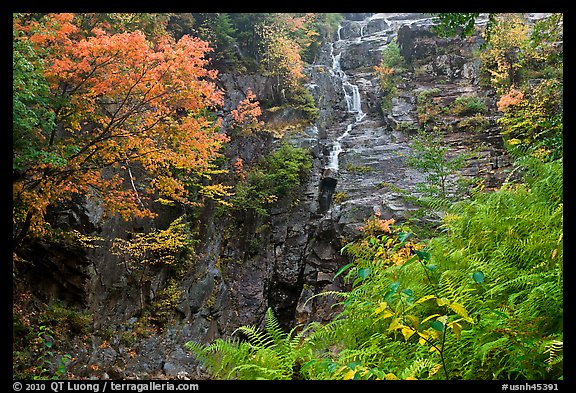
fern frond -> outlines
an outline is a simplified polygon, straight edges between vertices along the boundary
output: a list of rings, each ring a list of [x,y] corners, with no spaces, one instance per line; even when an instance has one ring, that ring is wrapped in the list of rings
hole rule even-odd
[[[492,341],[490,341],[485,343],[478,348],[478,352],[481,358],[482,365],[485,365],[488,355],[494,352],[502,350],[510,343],[508,337],[501,337],[497,339]]]
[[[241,326],[236,329],[232,334],[239,332],[243,334],[247,337],[249,342],[253,347],[257,349],[266,347],[273,344],[273,339],[268,335],[264,332],[260,331],[257,327],[250,325],[244,325],[246,326]]]
[[[193,341],[189,341],[184,344],[185,348],[187,348],[200,362],[205,364],[208,360],[208,357],[206,351],[206,345]]]
[[[313,330],[313,331],[307,339],[307,343],[313,348],[326,348],[339,342],[342,336],[341,328],[346,326],[346,322],[342,318],[337,318],[324,325],[315,324],[319,327]]]
[[[406,368],[400,373],[399,377],[402,379],[413,378],[420,379],[423,372],[429,373],[431,369],[437,366],[437,362],[432,360],[429,358],[417,358]]]
[[[557,319],[561,319],[563,312],[563,303],[564,299],[562,286],[560,286],[554,281],[547,281],[533,287],[526,296],[524,301],[519,305],[517,313],[527,317],[535,317],[546,316],[549,323],[555,323]]]
[[[282,329],[278,320],[274,314],[271,308],[268,308],[266,312],[266,333],[271,337],[273,344],[277,345],[281,343],[284,338],[286,337],[286,333]]]
[[[458,270],[447,270],[442,273],[439,282],[439,293],[440,297],[445,297],[454,302],[463,304],[467,302],[468,293],[472,292],[472,289],[462,284],[469,280],[469,276],[466,271]]]
[[[540,282],[539,281],[540,274],[526,274],[520,271],[516,271],[516,277],[502,281],[502,282],[495,285],[487,291],[487,295],[494,296],[503,293],[508,293],[512,292],[515,294],[524,289],[531,286],[536,282]]]
[[[548,365],[548,369],[552,368],[553,366],[562,362],[563,360],[563,341],[553,340],[546,347],[544,352],[549,354],[548,358],[546,362]]]
[[[305,307],[309,301],[317,297],[324,296],[329,296],[340,297],[345,299],[349,297],[351,293],[346,292],[336,291],[326,291],[313,295],[306,300],[303,307]]]
[[[287,375],[286,370],[273,368],[268,364],[263,365],[251,363],[245,363],[247,364],[242,364],[233,368],[230,372],[231,375],[238,375],[242,377],[239,379],[267,380],[283,380],[290,379],[291,375],[291,371]]]
[[[247,344],[236,340],[222,339],[218,339],[208,345],[190,341],[185,343],[185,347],[190,350],[199,362],[215,377],[219,377],[229,378],[230,374],[226,371],[236,365],[245,361],[249,356],[250,348]]]

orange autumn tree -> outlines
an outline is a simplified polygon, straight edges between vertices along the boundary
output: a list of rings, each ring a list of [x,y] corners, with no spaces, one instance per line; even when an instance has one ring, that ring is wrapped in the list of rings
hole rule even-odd
[[[241,133],[248,135],[253,132],[260,130],[263,126],[263,122],[258,120],[258,117],[261,116],[262,112],[259,101],[257,100],[255,95],[249,87],[245,97],[245,98],[238,103],[237,108],[231,111],[230,115],[232,128],[239,129]]]
[[[22,32],[13,39],[27,40],[42,59],[44,76],[50,88],[50,100],[56,126],[49,130],[40,130],[30,135],[41,148],[40,153],[28,159],[13,180],[13,236],[20,241],[27,233],[42,235],[49,228],[44,220],[47,207],[70,199],[77,194],[97,199],[103,204],[109,214],[119,213],[125,218],[136,216],[154,216],[150,209],[151,196],[186,203],[191,183],[207,190],[204,195],[218,194],[218,186],[199,181],[203,175],[209,178],[213,160],[220,155],[220,149],[228,138],[219,131],[219,122],[214,113],[223,103],[223,95],[215,83],[217,72],[209,69],[205,56],[211,49],[206,42],[185,35],[177,42],[166,34],[151,43],[141,30],[110,34],[100,27],[95,27],[87,34],[77,26],[77,17],[73,14],[48,14],[39,20],[29,17],[15,18],[13,29]],[[14,148],[13,159],[25,153]],[[136,179],[135,173],[144,173],[146,177]]]

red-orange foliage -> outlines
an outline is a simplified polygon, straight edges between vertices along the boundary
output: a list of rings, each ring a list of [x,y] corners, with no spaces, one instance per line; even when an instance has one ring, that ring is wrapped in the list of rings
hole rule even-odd
[[[243,161],[241,157],[237,157],[234,162],[233,164],[235,173],[239,176],[239,178],[243,180],[246,178],[246,174],[244,170],[244,166]]]
[[[258,102],[255,95],[249,87],[245,99],[239,102],[236,109],[231,111],[232,127],[244,129],[243,130],[248,133],[259,128],[262,124],[258,121],[258,117],[263,113]]]
[[[46,150],[61,156],[66,164],[57,165],[40,163],[27,169],[25,178],[13,183],[15,205],[33,215],[32,228],[39,231],[47,205],[68,199],[75,193],[99,197],[111,213],[120,213],[125,217],[152,214],[142,201],[145,196],[132,185],[135,179],[130,169],[141,168],[154,180],[148,182],[148,193],[156,193],[175,200],[185,201],[186,189],[184,182],[174,172],[193,177],[207,170],[227,138],[219,130],[219,123],[212,114],[223,102],[223,95],[214,82],[218,73],[208,69],[205,54],[212,50],[206,42],[185,35],[177,43],[169,36],[161,36],[156,43],[149,42],[141,31],[110,34],[96,25],[87,36],[75,25],[76,19],[73,14],[49,14],[43,23],[27,22],[13,27],[27,32],[27,38],[44,57],[45,76],[51,87],[57,126],[46,141]],[[15,213],[15,225],[22,215],[22,210],[19,215]],[[104,175],[103,168],[115,168]]]
[[[524,96],[523,92],[516,89],[512,88],[509,92],[503,95],[498,102],[497,105],[499,111],[504,112],[511,106],[517,105],[523,100]]]
[[[374,66],[374,70],[382,77],[392,75],[394,72],[394,68],[377,65],[378,66]]]

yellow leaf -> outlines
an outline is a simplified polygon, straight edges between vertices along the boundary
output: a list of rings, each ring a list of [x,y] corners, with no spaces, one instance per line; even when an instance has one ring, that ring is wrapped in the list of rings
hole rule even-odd
[[[431,346],[429,350],[429,352],[435,352],[439,354],[440,354],[440,349],[436,346]]]
[[[422,324],[435,317],[441,316],[441,314],[435,314],[431,315],[427,317],[423,320],[421,321],[421,325]]]
[[[378,308],[377,306],[374,312],[373,315],[376,314],[383,312],[386,308],[387,306],[387,302],[383,302],[379,303]]]
[[[420,345],[424,345],[428,342],[426,341],[430,335],[422,333],[418,332],[419,337],[420,336],[419,343]]]
[[[405,378],[405,380],[416,380],[418,379],[412,376],[408,376],[410,377]]]
[[[382,313],[382,315],[380,316],[382,319],[386,319],[390,317],[395,315],[395,314],[392,310],[388,309],[387,308],[387,304],[386,302],[382,302],[377,308],[374,312],[374,314]]]
[[[431,376],[433,375],[442,367],[441,364],[437,364],[433,366],[429,371],[429,376]]]
[[[392,373],[389,373],[384,375],[385,380],[398,380],[398,376],[397,378],[396,375]]]
[[[400,321],[400,318],[394,318],[390,324],[388,328],[389,333],[390,332],[405,327]]]
[[[449,305],[450,303],[448,299],[444,297],[440,299],[436,299],[438,307],[439,306]]]
[[[426,295],[417,300],[414,304],[415,305],[426,301],[437,297],[434,295]]]
[[[161,203],[159,204],[170,206],[174,206],[175,204],[175,202],[174,201],[162,198],[158,198],[154,201],[159,203]]]
[[[417,327],[420,325],[420,321],[418,317],[414,315],[406,315],[405,318],[406,319],[411,323],[411,326],[416,327]]]
[[[465,307],[460,304],[456,303],[451,303],[453,304],[449,304],[449,306],[454,312],[460,316],[465,320],[468,322],[473,323],[473,321],[468,314],[467,309],[466,311]]]
[[[461,335],[462,327],[459,323],[456,322],[452,322],[447,325],[452,328],[457,339],[460,339]]]
[[[405,339],[405,341],[409,341],[408,340],[415,332],[415,330],[406,326],[402,328],[401,331]]]
[[[432,328],[428,330],[430,332],[429,337],[431,336],[434,339],[438,339],[443,334],[442,332]]]
[[[349,370],[348,372],[344,374],[343,379],[344,380],[349,380],[354,378],[356,371],[354,370]]]

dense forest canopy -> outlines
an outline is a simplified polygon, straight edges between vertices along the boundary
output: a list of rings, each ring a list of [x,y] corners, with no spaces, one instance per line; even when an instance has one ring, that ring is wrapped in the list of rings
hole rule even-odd
[[[285,332],[270,309],[266,314],[265,330],[252,325],[239,327],[233,336],[208,343],[188,342],[186,347],[215,379],[563,379],[563,14],[553,14],[530,24],[521,14],[489,14],[486,26],[474,25],[480,14],[439,14],[435,31],[446,36],[480,34],[484,43],[476,54],[480,67],[480,84],[494,92],[499,113],[497,123],[503,145],[514,161],[514,169],[497,191],[467,185],[466,198],[448,196],[443,183],[461,167],[442,156],[442,144],[428,136],[417,141],[410,164],[428,174],[425,192],[435,204],[427,208],[442,208],[442,221],[431,231],[381,216],[379,210],[365,221],[359,237],[346,243],[340,252],[350,260],[336,274],[347,281],[350,291],[322,293],[338,299],[343,311],[327,324],[311,323]],[[102,220],[119,215],[125,220],[156,217],[157,205],[178,206],[191,221],[199,220],[198,208],[215,205],[217,217],[270,218],[274,204],[283,199],[297,199],[297,191],[307,180],[312,167],[310,151],[281,142],[264,158],[250,162],[226,154],[226,146],[264,134],[277,136],[261,119],[263,111],[289,107],[300,108],[312,125],[319,112],[307,88],[306,68],[318,58],[322,45],[332,40],[344,16],[336,13],[190,13],[186,14],[14,13],[13,18],[13,263],[21,263],[17,250],[27,241],[62,238],[67,234],[50,223],[50,209],[76,199],[86,199],[103,208]],[[130,261],[133,270],[172,265],[175,279],[185,274],[184,255],[192,259],[200,237],[180,218],[164,229],[116,241],[114,252]],[[66,377],[67,356],[51,373],[42,364],[53,364],[45,349],[48,324],[38,326],[15,304],[15,345],[17,377]],[[381,64],[369,70],[379,76],[383,112],[389,109],[397,87],[409,68],[394,41],[384,50]],[[225,108],[226,92],[218,79],[224,74],[262,74],[271,80],[271,95],[265,100],[248,88],[234,108]],[[458,100],[458,114],[481,117],[487,112],[483,102]]]

